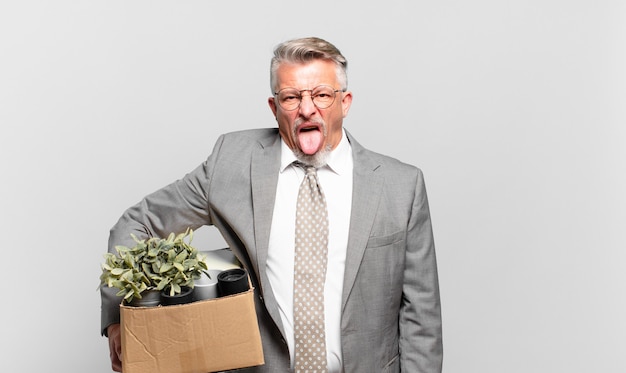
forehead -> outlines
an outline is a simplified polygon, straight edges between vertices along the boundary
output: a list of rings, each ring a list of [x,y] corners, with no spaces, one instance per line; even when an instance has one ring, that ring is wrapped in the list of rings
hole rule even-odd
[[[276,72],[277,83],[279,89],[290,87],[301,89],[310,89],[322,85],[329,85],[334,87],[337,83],[336,66],[332,61],[320,60],[312,60],[314,61],[303,63],[284,63],[280,64]]]

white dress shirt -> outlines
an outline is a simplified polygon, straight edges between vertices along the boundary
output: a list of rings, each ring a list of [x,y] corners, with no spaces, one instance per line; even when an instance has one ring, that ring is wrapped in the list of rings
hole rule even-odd
[[[342,291],[351,212],[353,169],[353,163],[351,147],[344,131],[343,136],[339,144],[330,154],[327,165],[317,170],[319,182],[326,198],[329,218],[329,233],[328,264],[324,290],[324,303],[327,357],[329,373],[342,373],[342,365],[340,327]],[[270,234],[267,264],[267,274],[278,305],[290,353],[292,369],[294,365],[293,293],[294,250],[296,204],[299,187],[304,177],[304,171],[299,167],[292,165],[296,158],[291,150],[281,139],[281,162]]]

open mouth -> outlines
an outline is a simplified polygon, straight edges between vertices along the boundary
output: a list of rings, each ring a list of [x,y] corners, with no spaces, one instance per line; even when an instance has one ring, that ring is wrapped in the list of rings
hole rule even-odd
[[[304,125],[298,128],[298,131],[299,133],[304,132],[316,131],[317,129],[319,132],[320,128],[319,125],[313,124],[315,125]]]
[[[316,153],[322,146],[324,139],[323,132],[320,124],[313,123],[308,123],[302,125],[298,127],[297,132],[298,136],[298,140],[300,148],[304,153],[310,155]]]
[[[303,128],[299,131],[304,132],[306,132],[311,131],[319,129],[315,127],[306,127],[308,128]]]

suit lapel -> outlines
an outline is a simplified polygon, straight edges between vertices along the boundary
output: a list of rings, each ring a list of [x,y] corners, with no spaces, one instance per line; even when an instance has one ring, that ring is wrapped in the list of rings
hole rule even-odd
[[[355,281],[358,270],[365,251],[379,203],[383,182],[383,178],[376,175],[375,171],[380,165],[372,160],[366,153],[365,149],[348,134],[353,151],[354,162],[352,207],[344,279],[342,301],[342,313]]]
[[[260,143],[260,147],[252,153],[251,173],[252,201],[254,217],[255,262],[260,284],[260,291],[267,309],[276,324],[284,335],[282,323],[276,301],[267,276],[266,265],[267,261],[269,238],[276,193],[280,163],[280,138],[277,132],[272,138]]]
[[[257,254],[257,266],[263,267],[267,257],[268,244],[271,225],[271,220],[273,212],[280,160],[280,143],[277,136],[273,142],[269,142],[265,144],[261,143],[261,147],[254,152],[252,156],[251,173],[252,197],[254,220],[255,243]]]

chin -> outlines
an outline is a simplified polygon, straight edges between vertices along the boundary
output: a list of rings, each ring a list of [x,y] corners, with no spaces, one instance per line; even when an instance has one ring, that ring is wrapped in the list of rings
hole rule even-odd
[[[333,148],[329,145],[326,145],[324,148],[311,155],[305,154],[299,149],[294,149],[294,154],[299,161],[307,165],[310,165],[316,168],[324,167],[327,163],[328,158]]]

